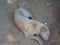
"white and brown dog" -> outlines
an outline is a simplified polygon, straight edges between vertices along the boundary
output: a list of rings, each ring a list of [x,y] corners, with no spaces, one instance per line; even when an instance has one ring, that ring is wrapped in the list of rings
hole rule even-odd
[[[44,45],[42,41],[38,38],[39,36],[40,35],[43,39],[44,40],[46,41],[49,40],[50,32],[48,26],[47,26],[44,24],[40,22],[33,19],[32,18],[31,14],[29,14],[29,13],[26,9],[22,8],[19,8],[15,10],[14,13],[14,18],[15,24],[16,24],[18,28],[20,28],[23,33],[24,31],[25,37],[26,38],[34,39],[38,41],[40,45]]]

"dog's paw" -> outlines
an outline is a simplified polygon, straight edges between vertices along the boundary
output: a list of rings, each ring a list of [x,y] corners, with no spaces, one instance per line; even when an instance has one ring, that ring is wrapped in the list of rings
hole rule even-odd
[[[47,25],[46,21],[44,24]]]

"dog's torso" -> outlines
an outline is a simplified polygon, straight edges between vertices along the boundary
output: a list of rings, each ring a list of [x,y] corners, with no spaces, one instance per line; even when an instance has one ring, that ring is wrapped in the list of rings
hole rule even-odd
[[[20,15],[18,16],[17,14],[15,17],[15,22],[18,27],[24,32],[26,32],[30,34],[28,35],[32,34],[30,35],[37,34],[40,32],[40,25],[44,25],[43,24],[37,21],[28,19],[29,18],[24,17]]]
[[[27,18],[29,17],[33,17],[25,10],[26,9],[20,8],[16,10],[15,9],[14,15],[14,19],[16,24],[18,28],[20,28],[23,33],[24,31],[25,36],[30,38],[32,36],[33,39],[33,35],[35,34],[39,35],[38,34],[42,36],[44,40],[48,40],[50,33],[48,27],[44,24],[38,21],[31,19]],[[38,41],[39,43],[39,39],[37,39]],[[36,39],[35,36],[34,38]]]

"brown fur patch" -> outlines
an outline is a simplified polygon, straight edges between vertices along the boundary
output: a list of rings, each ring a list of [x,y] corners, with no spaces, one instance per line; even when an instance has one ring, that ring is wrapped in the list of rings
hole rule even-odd
[[[34,30],[36,28],[37,24],[38,23],[32,22],[31,21],[31,26]]]

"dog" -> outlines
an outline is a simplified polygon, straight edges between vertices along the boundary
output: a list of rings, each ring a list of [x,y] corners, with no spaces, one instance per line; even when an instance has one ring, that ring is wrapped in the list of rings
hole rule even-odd
[[[42,40],[40,40],[40,38],[41,36],[44,41],[48,41],[49,40],[50,32],[48,26],[45,26],[47,25],[43,23],[33,19],[32,15],[25,9],[21,7],[19,8],[14,11],[14,18],[15,24],[16,24],[18,28],[20,28],[23,33],[24,33],[25,37],[25,38],[34,39],[38,41],[40,45],[44,45],[44,44]]]

